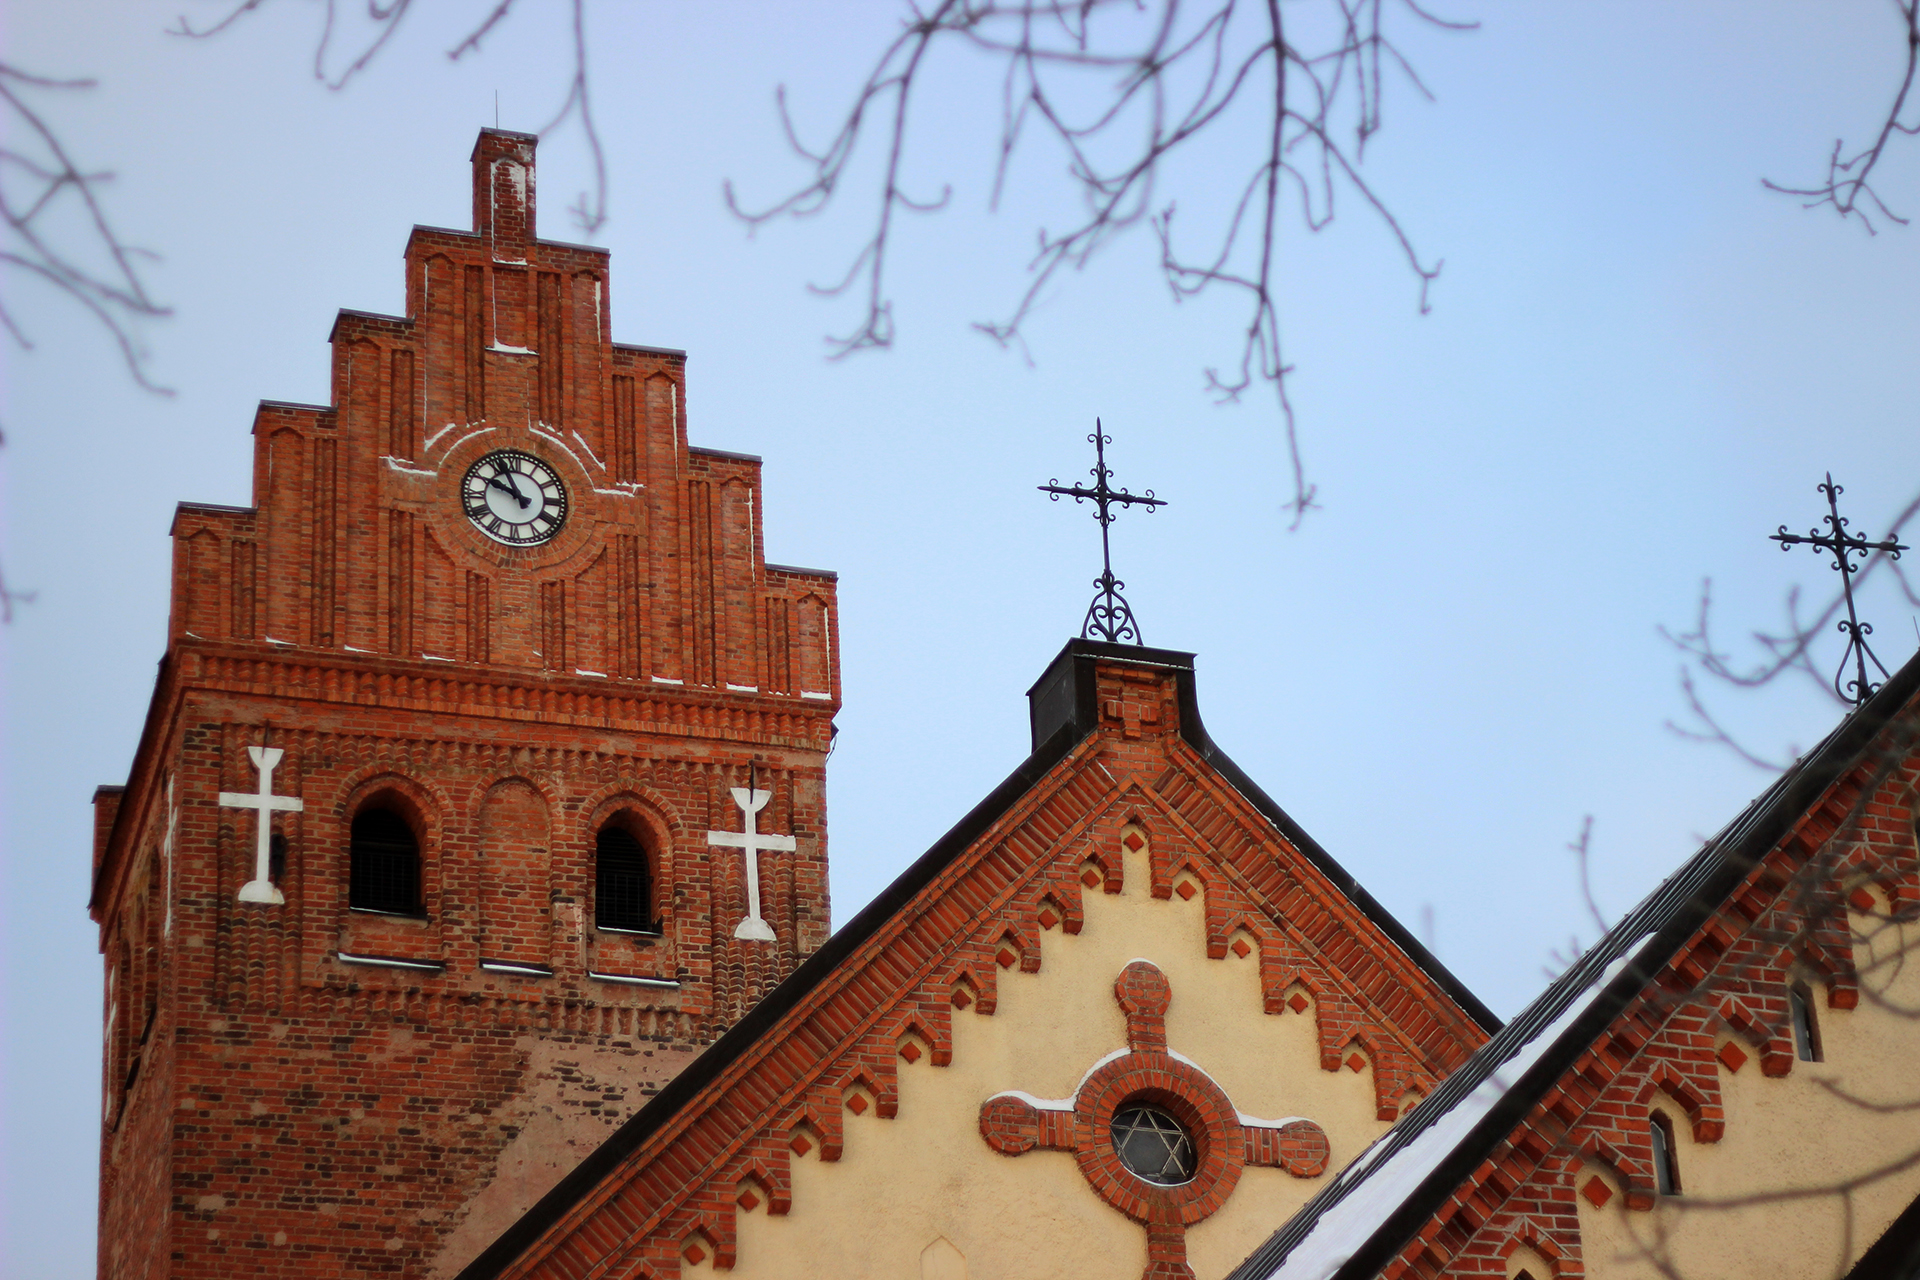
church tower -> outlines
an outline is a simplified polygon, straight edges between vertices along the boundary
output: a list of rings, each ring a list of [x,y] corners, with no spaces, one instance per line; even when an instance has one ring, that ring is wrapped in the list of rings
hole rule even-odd
[[[834,575],[764,562],[758,458],[688,445],[684,352],[613,343],[607,252],[536,238],[534,136],[487,129],[473,152],[473,231],[415,227],[406,247],[406,317],[341,311],[332,331],[332,404],[262,403],[255,420],[253,506],[181,505],[176,516],[169,640],[127,785],[98,791],[92,908],[106,967],[100,1276],[113,1278],[451,1276],[828,936],[824,764],[839,700]]]

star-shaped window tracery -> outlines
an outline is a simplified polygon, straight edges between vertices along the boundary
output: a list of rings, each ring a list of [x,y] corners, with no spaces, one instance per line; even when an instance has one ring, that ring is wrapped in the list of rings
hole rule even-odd
[[[1121,1160],[1130,1171],[1143,1179],[1161,1185],[1181,1185],[1193,1179],[1196,1164],[1192,1139],[1176,1118],[1157,1108],[1136,1105],[1123,1107],[1115,1113],[1111,1127],[1113,1142]]]

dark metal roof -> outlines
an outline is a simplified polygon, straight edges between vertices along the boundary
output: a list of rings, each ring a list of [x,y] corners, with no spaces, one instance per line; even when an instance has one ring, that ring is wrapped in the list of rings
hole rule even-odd
[[[812,568],[768,562],[765,566],[767,570],[812,577],[818,577],[837,580],[838,575],[837,571]]]
[[[1036,742],[1030,756],[937,842],[788,977],[667,1084],[461,1272],[456,1280],[492,1280],[640,1147],[929,884],[983,832],[1008,811],[1098,724],[1093,667],[1100,660],[1170,668],[1176,673],[1182,737],[1352,901],[1484,1029],[1498,1030],[1500,1021],[1396,921],[1211,741],[1198,717],[1192,653],[1074,639],[1069,641],[1028,695],[1033,701]],[[1063,694],[1042,712],[1041,690],[1054,688]],[[1043,714],[1051,721],[1042,735]]]
[[[764,459],[759,455],[731,451],[696,445],[688,445],[688,453],[709,457],[758,463],[763,463]]]
[[[1791,767],[1631,912],[1426,1100],[1308,1202],[1231,1274],[1227,1280],[1267,1280],[1316,1229],[1324,1215],[1393,1164],[1395,1159],[1589,993],[1608,968],[1631,954],[1631,960],[1464,1136],[1333,1274],[1334,1280],[1365,1280],[1377,1274],[1597,1039],[1829,787],[1852,769],[1877,735],[1920,688],[1920,655],[1915,655],[1872,699],[1848,715],[1820,744]]]
[[[1920,1280],[1920,1198],[1916,1198],[1895,1220],[1847,1274],[1846,1280]]]

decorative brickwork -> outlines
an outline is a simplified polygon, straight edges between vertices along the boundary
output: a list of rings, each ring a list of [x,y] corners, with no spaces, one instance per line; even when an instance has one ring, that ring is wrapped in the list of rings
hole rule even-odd
[[[1237,930],[1260,947],[1268,1017],[1298,1017],[1288,991],[1310,990],[1322,1045],[1366,1044],[1382,1113],[1460,1064],[1485,1036],[1441,991],[1434,978],[1399,949],[1181,736],[1176,676],[1163,666],[1115,660],[1097,664],[1100,724],[799,996],[648,1128],[632,1147],[541,1212],[543,1227],[472,1274],[521,1278],[678,1274],[687,1240],[700,1232],[719,1258],[735,1258],[739,1186],[746,1177],[785,1188],[792,1159],[840,1160],[843,1111],[899,1115],[898,1070],[904,1044],[925,1045],[935,1066],[953,1061],[953,1016],[994,1016],[1001,972],[1040,972],[1045,930],[1081,931],[1086,894],[1120,893],[1126,872],[1121,849],[1149,846],[1153,886],[1165,898],[1176,876],[1189,876],[1207,892],[1208,955],[1224,960]],[[1142,1090],[1189,1111],[1216,1168],[1188,1206],[1163,1223],[1151,1203],[1120,1206],[1149,1228],[1155,1274],[1180,1275],[1182,1215],[1215,1210],[1250,1157],[1312,1176],[1327,1159],[1309,1124],[1250,1137],[1219,1089],[1168,1052],[1148,988],[1161,976],[1149,964],[1123,974],[1119,996],[1129,1013],[1135,1049],[1116,1058],[1100,1087],[1106,1109]],[[1078,1128],[1097,1122],[1068,1112],[1004,1113],[989,1106],[981,1121],[992,1141],[1073,1149],[1084,1162],[1096,1143],[1079,1141]],[[806,1213],[805,1200],[782,1201],[771,1212]],[[1322,1056],[1327,1071],[1342,1067],[1337,1053]]]
[[[1788,994],[1799,980],[1825,990],[1828,1010],[1853,1010],[1861,1000],[1848,907],[1911,920],[1920,906],[1920,859],[1916,859],[1913,800],[1920,773],[1911,720],[1897,721],[1750,872],[1494,1151],[1379,1273],[1383,1277],[1506,1276],[1506,1256],[1523,1244],[1550,1259],[1559,1280],[1585,1275],[1577,1194],[1599,1211],[1615,1199],[1609,1177],[1623,1189],[1624,1212],[1645,1212],[1658,1202],[1649,1116],[1661,1107],[1689,1126],[1695,1143],[1718,1143],[1728,1130],[1721,1081],[1756,1057],[1766,1077],[1788,1076],[1796,1064]]]
[[[1172,992],[1165,976],[1147,960],[1134,960],[1115,983],[1115,997],[1127,1016],[1128,1052],[1108,1055],[1090,1070],[1073,1097],[1036,1104],[1021,1093],[999,1093],[981,1105],[979,1130],[988,1144],[1005,1155],[1019,1155],[1036,1148],[1073,1152],[1085,1177],[1102,1199],[1148,1230],[1147,1280],[1194,1280],[1186,1255],[1185,1228],[1210,1216],[1225,1204],[1246,1165],[1280,1167],[1297,1177],[1316,1177],[1326,1169],[1330,1147],[1320,1126],[1303,1118],[1268,1124],[1241,1115],[1221,1088],[1201,1068],[1170,1052],[1164,1020]],[[1198,1161],[1190,1181],[1163,1187],[1140,1178],[1125,1167],[1109,1135],[1118,1110],[1141,1103],[1163,1108],[1181,1123],[1194,1142]]]
[[[765,564],[758,459],[688,446],[684,354],[612,343],[606,252],[536,239],[533,137],[486,130],[473,153],[475,231],[415,228],[406,247],[407,316],[342,313],[334,327],[331,405],[262,404],[254,422],[254,507],[182,506],[176,518],[170,640],[128,785],[97,800],[94,901],[107,973],[100,1275],[117,1279],[440,1274],[455,1270],[828,937],[824,764],[839,696],[833,576]],[[510,546],[475,526],[462,483],[475,461],[504,449],[538,459],[565,487],[565,517],[550,541]],[[395,812],[419,844],[419,914],[350,910],[348,828],[368,807]],[[774,794],[765,819],[798,847],[761,865],[761,902],[774,942],[735,941],[746,904],[740,855],[712,857],[705,833],[738,817],[727,795],[751,776]],[[596,928],[594,860],[598,831],[612,821],[637,837],[646,854],[659,933]],[[254,871],[254,813],[218,806],[219,794],[257,789],[250,746],[283,751],[272,785],[304,807],[272,817],[282,904],[236,901]]]

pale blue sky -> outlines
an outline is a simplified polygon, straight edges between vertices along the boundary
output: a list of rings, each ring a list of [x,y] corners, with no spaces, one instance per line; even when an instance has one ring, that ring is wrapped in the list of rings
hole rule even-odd
[[[1430,905],[1438,954],[1503,1015],[1537,991],[1552,949],[1586,928],[1566,845],[1592,813],[1599,900],[1617,916],[1765,784],[1766,775],[1662,728],[1684,709],[1658,624],[1687,624],[1702,577],[1713,577],[1727,639],[1775,622],[1788,588],[1831,589],[1821,561],[1765,541],[1822,514],[1814,483],[1831,468],[1858,526],[1875,535],[1920,486],[1913,369],[1920,268],[1912,230],[1875,237],[1761,191],[1759,177],[1812,178],[1835,135],[1868,131],[1898,75],[1899,28],[1884,0],[1457,4],[1483,30],[1412,42],[1436,103],[1396,91],[1366,168],[1444,272],[1425,318],[1380,231],[1354,211],[1319,237],[1285,232],[1284,303],[1305,452],[1325,508],[1288,534],[1283,449],[1269,402],[1212,408],[1199,371],[1232,356],[1238,312],[1223,303],[1170,304],[1143,235],[1054,289],[1031,327],[1032,367],[969,330],[1017,298],[1036,219],[1060,220],[1061,197],[1022,186],[997,218],[986,215],[992,105],[963,65],[933,75],[915,177],[955,182],[955,208],[904,226],[895,280],[898,349],[827,364],[820,337],[850,318],[803,287],[836,274],[864,227],[866,189],[819,220],[746,234],[721,206],[723,179],[770,197],[799,177],[779,142],[771,90],[784,81],[811,122],[825,122],[893,27],[895,0],[795,6],[663,2],[592,7],[600,118],[612,165],[615,337],[690,349],[690,431],[696,443],[765,455],[769,558],[840,571],[846,704],[829,777],[835,919],[844,920],[992,787],[1026,752],[1024,690],[1079,622],[1099,560],[1095,525],[1031,487],[1084,472],[1092,417],[1106,419],[1118,480],[1173,504],[1116,526],[1115,557],[1150,642],[1198,651],[1200,704],[1220,745],[1413,929]],[[562,32],[530,8],[480,60],[449,66],[433,8],[355,86],[331,95],[308,76],[317,6],[272,7],[211,44],[163,36],[178,6],[22,0],[7,12],[7,59],[46,73],[99,75],[100,90],[56,108],[78,154],[117,173],[111,208],[126,237],[161,253],[150,279],[178,314],[148,334],[165,400],[132,389],[100,335],[52,302],[11,291],[39,346],[5,353],[4,567],[38,598],[5,633],[4,864],[0,876],[0,1277],[90,1275],[98,1097],[99,976],[86,902],[91,788],[125,779],[164,638],[170,513],[176,500],[247,503],[254,401],[324,399],[334,309],[399,310],[401,250],[410,224],[467,225],[466,159],[477,126],[538,127],[560,94]],[[1805,693],[1720,698],[1760,747],[1811,746],[1838,711]],[[576,137],[563,133],[542,150],[543,233],[578,240],[562,210],[587,177]],[[1913,610],[1879,588],[1866,605],[1890,667],[1915,649]],[[1886,189],[1920,213],[1920,145],[1893,156]],[[1208,168],[1196,163],[1185,190],[1203,206]],[[1039,152],[1015,176],[1047,179]]]

